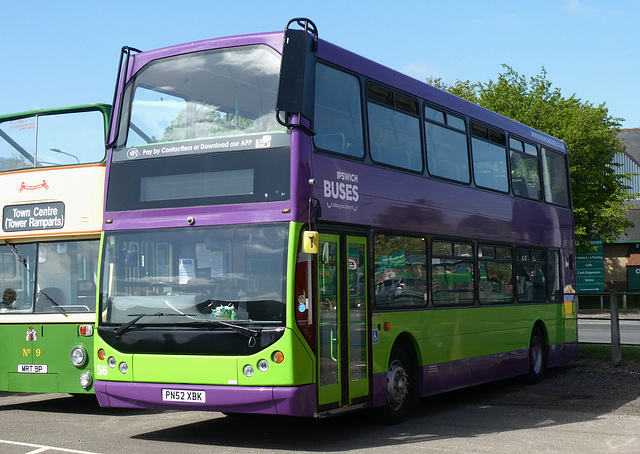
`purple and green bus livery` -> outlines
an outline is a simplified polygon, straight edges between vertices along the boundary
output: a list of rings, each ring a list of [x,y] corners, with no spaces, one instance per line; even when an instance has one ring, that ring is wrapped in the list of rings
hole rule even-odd
[[[186,409],[321,417],[364,408],[375,408],[382,420],[398,421],[420,397],[519,374],[538,380],[546,367],[561,365],[577,356],[573,225],[565,143],[443,92],[321,40],[310,20],[292,20],[284,32],[221,38],[143,52],[124,47],[115,95],[108,162],[95,352],[97,397],[102,406]],[[395,281],[395,294],[379,298],[386,281]]]

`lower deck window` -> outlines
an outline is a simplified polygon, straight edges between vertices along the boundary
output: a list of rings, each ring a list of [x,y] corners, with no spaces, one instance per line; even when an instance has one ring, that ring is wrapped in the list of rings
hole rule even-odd
[[[518,248],[517,253],[516,278],[517,292],[517,297],[519,301],[526,302],[537,302],[546,300],[546,282],[547,278],[545,252],[540,250],[532,249]]]
[[[425,307],[428,301],[427,286],[426,255],[426,241],[422,238],[408,237],[393,235],[377,235],[374,248],[375,259],[375,299],[378,309],[391,309]]]
[[[445,241],[433,241],[432,272],[432,285],[433,301],[435,306],[452,305],[472,305],[474,301],[474,267],[473,246],[469,244]]]
[[[513,300],[513,277],[512,254],[511,248],[498,246],[486,245],[480,245],[478,250],[479,298],[481,303],[511,303]]]

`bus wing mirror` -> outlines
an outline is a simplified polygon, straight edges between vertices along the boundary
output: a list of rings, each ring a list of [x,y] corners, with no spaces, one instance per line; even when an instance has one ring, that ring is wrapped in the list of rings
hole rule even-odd
[[[279,86],[276,109],[278,121],[280,121],[278,113],[284,112],[290,115],[296,113],[301,114],[313,122],[313,110],[315,67],[315,53],[317,49],[317,30],[314,23],[306,19],[295,19],[290,21],[285,31],[280,72]],[[301,30],[288,28],[294,21],[305,28]],[[294,126],[289,123],[284,126]]]
[[[313,254],[317,254],[319,249],[319,233],[316,231],[305,231],[303,235],[303,239],[302,250],[303,253]]]

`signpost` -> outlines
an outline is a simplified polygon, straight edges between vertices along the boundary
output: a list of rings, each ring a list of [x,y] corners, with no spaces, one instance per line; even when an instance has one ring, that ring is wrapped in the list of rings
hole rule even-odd
[[[603,245],[603,239],[598,240],[590,240],[590,244],[596,247],[596,251],[588,254],[581,254],[576,256],[577,286],[577,293],[604,292],[605,288],[604,283],[604,268]]]

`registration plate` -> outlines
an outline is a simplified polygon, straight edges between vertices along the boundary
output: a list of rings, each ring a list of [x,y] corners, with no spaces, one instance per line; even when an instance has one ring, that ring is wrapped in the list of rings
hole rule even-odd
[[[24,364],[18,364],[18,368],[17,369],[18,373],[25,373],[46,374],[48,371],[48,366],[46,365]]]
[[[206,391],[189,390],[169,389],[162,389],[162,401],[185,402],[206,403]]]

